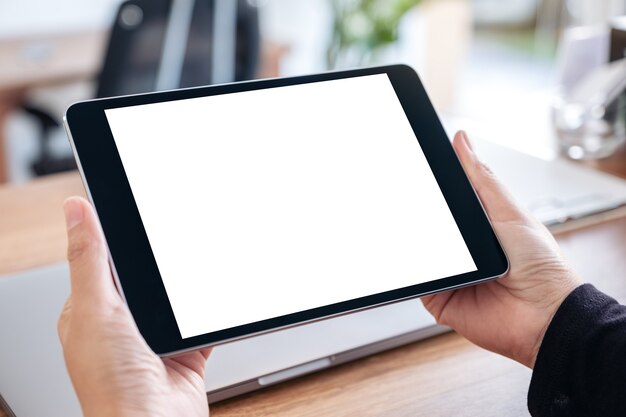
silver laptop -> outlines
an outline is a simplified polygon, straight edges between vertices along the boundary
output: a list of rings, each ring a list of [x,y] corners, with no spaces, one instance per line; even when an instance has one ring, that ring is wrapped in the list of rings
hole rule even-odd
[[[241,341],[218,347],[214,351],[206,367],[208,399],[213,402],[257,389],[444,332],[446,328],[437,326],[417,299]],[[0,395],[7,408],[18,417],[39,415],[71,417],[80,415],[80,409],[66,372],[56,332],[56,321],[69,291],[68,270],[64,263],[7,277],[0,278]],[[479,141],[476,146],[480,154],[523,205],[529,208],[545,223],[556,228],[576,224],[572,219],[588,222],[616,212],[626,205],[626,181],[590,170],[565,161],[548,162]]]

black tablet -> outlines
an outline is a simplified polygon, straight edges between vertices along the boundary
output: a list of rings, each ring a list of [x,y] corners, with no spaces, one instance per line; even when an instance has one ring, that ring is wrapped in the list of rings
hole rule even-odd
[[[109,249],[115,278],[143,336],[157,354],[167,355],[484,281],[507,273],[507,258],[414,70],[400,65],[288,78],[257,81],[89,101],[71,105],[66,114],[66,125],[86,188],[99,217]]]

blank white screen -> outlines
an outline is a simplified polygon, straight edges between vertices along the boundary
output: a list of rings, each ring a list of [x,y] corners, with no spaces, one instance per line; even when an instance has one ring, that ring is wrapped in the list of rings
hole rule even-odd
[[[386,74],[106,110],[106,114],[183,339],[193,336],[476,270],[476,267]]]

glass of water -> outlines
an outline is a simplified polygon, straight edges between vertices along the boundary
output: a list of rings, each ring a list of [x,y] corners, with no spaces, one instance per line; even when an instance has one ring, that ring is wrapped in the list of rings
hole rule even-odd
[[[573,159],[596,159],[608,157],[616,151],[626,140],[626,58],[598,69],[584,79],[569,91],[558,94],[552,106],[552,117],[562,153]]]

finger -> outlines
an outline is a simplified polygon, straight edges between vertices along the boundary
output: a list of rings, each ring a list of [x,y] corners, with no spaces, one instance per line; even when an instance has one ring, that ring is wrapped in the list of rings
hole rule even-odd
[[[63,308],[57,323],[57,330],[59,338],[63,345],[65,341],[67,336],[67,331],[71,314],[71,297],[67,299],[67,300],[63,307]]]
[[[426,309],[435,319],[438,324],[446,324],[442,322],[443,317],[443,313],[447,305],[454,295],[456,290],[452,290],[422,297],[421,298],[422,304]]]
[[[475,189],[489,217],[494,221],[504,221],[525,220],[527,216],[500,182],[489,168],[479,160],[465,132],[461,132],[456,133],[453,143],[454,148],[463,167],[467,175]]]
[[[202,349],[199,351],[205,359],[206,361],[210,357],[213,348],[211,347]]]
[[[169,362],[170,366],[174,363],[185,368],[190,369],[196,373],[201,377],[204,378],[204,373],[207,361],[211,353],[212,348],[206,348],[201,350],[193,352],[183,354],[176,357],[169,358],[164,361]]]
[[[67,255],[70,267],[72,299],[75,304],[84,302],[89,304],[94,303],[109,302],[119,298],[113,282],[103,235],[95,214],[91,206],[85,199],[78,197],[71,197],[65,201],[64,207],[68,237],[68,251]]]

